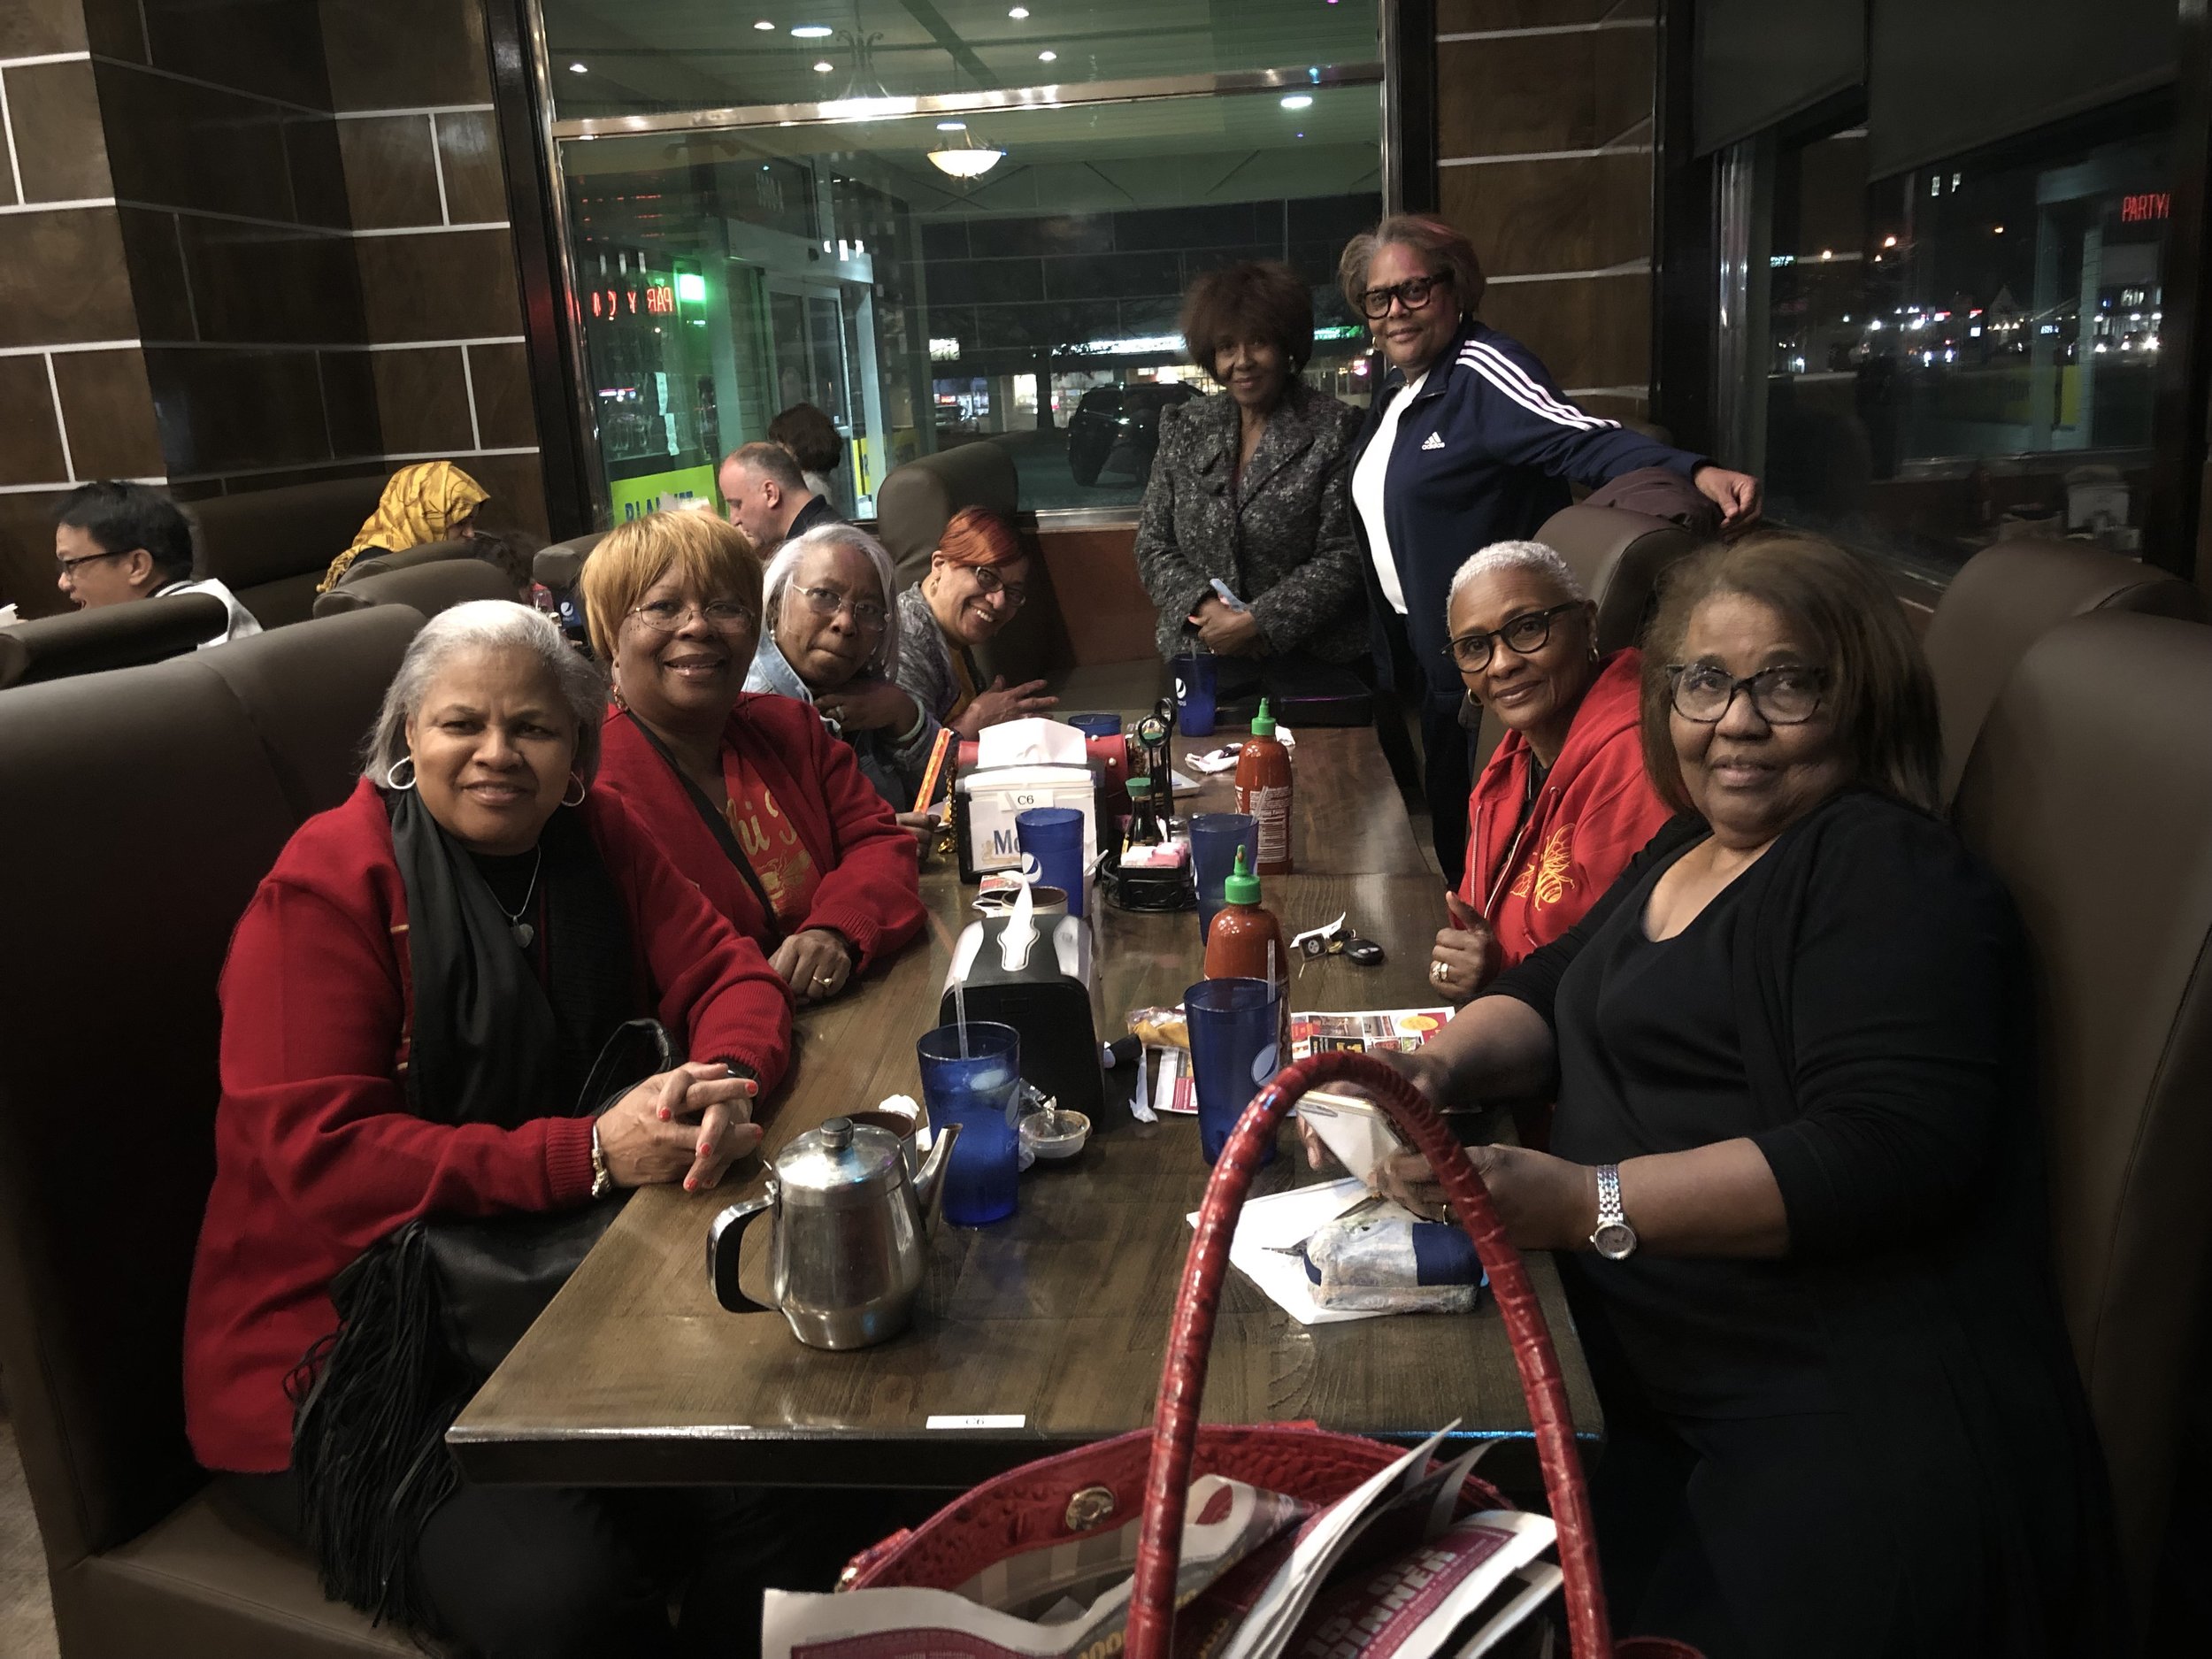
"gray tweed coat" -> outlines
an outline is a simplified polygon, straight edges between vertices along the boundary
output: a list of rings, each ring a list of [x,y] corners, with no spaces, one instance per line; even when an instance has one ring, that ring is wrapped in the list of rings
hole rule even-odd
[[[1239,434],[1237,405],[1226,391],[1161,411],[1158,450],[1141,513],[1135,551],[1141,579],[1159,613],[1156,637],[1163,658],[1179,649],[1184,622],[1218,576],[1255,610],[1271,654],[1302,650],[1339,664],[1363,657],[1370,650],[1364,591],[1350,518],[1348,450],[1361,415],[1336,399],[1294,381],[1269,421],[1239,488],[1232,485]]]

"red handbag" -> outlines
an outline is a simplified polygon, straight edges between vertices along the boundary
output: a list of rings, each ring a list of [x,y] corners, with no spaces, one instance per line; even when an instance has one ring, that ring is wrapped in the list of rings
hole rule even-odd
[[[1555,1533],[1573,1659],[1701,1659],[1691,1647],[1656,1638],[1613,1642],[1598,1572],[1594,1523],[1555,1354],[1533,1290],[1481,1181],[1438,1115],[1402,1074],[1366,1055],[1328,1052],[1288,1066],[1251,1102],[1213,1169],[1179,1295],[1153,1428],[1041,1460],[982,1484],[922,1525],[866,1550],[848,1567],[841,1588],[958,1587],[996,1562],[1065,1542],[1137,1502],[1142,1504],[1138,1560],[1125,1646],[1126,1659],[1167,1659],[1186,1495],[1192,1479],[1213,1472],[1318,1503],[1333,1502],[1402,1455],[1402,1448],[1294,1424],[1201,1428],[1197,1420],[1231,1239],[1254,1172],[1287,1111],[1310,1087],[1329,1081],[1348,1082],[1378,1097],[1398,1128],[1432,1163],[1476,1249],[1513,1344]],[[1509,1508],[1494,1488],[1471,1476],[1463,1494],[1471,1507]]]

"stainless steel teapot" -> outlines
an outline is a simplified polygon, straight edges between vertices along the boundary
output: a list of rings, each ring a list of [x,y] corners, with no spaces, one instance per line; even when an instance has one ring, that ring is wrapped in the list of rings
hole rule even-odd
[[[776,1211],[770,1273],[770,1296],[802,1343],[824,1349],[854,1349],[886,1340],[906,1327],[924,1276],[926,1229],[959,1125],[941,1126],[926,1159],[910,1179],[900,1138],[885,1129],[838,1117],[796,1138],[778,1157],[763,1194],[724,1210],[710,1229],[708,1272],[718,1302],[733,1312],[765,1311],[739,1286],[740,1247],[749,1221],[764,1212]]]

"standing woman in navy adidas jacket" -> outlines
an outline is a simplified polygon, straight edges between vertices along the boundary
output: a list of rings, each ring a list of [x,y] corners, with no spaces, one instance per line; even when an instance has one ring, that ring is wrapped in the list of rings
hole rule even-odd
[[[1472,770],[1468,735],[1457,720],[1464,690],[1447,649],[1447,607],[1451,575],[1472,552],[1499,541],[1529,539],[1552,513],[1569,504],[1569,480],[1597,485],[1635,469],[1661,466],[1683,473],[1721,508],[1730,529],[1753,521],[1760,511],[1758,482],[1582,411],[1563,396],[1548,371],[1524,346],[1475,318],[1485,281],[1473,246],[1452,227],[1425,218],[1395,214],[1347,245],[1338,273],[1346,298],[1363,314],[1388,365],[1353,451],[1352,495],[1379,682],[1419,712],[1425,749],[1424,784],[1443,875],[1455,885],[1464,861]]]

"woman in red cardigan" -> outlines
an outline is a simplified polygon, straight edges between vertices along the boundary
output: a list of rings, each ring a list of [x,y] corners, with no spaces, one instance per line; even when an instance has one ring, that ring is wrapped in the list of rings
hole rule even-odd
[[[505,601],[448,610],[418,634],[387,695],[355,794],[301,826],[260,886],[234,933],[224,975],[215,1177],[195,1262],[185,1334],[186,1420],[196,1454],[245,1509],[297,1537],[323,1501],[293,1466],[295,1409],[287,1378],[327,1376],[303,1361],[341,1326],[332,1281],[411,1223],[560,1212],[617,1188],[672,1183],[707,1189],[762,1140],[750,1109],[785,1071],[789,1009],[765,963],[669,864],[618,799],[592,787],[605,692],[595,671],[566,646],[549,618]],[[484,1653],[662,1652],[673,1641],[653,1546],[609,1548],[628,1525],[601,1494],[461,1486],[421,1520],[406,1563],[415,1608],[433,1628]],[[692,1058],[602,1102],[581,1098],[601,1048],[626,1021],[657,1016]],[[388,1432],[391,1443],[436,1448],[444,1422],[407,1422]],[[399,1507],[391,1494],[338,1485],[344,1502],[373,1512]],[[718,1549],[718,1519],[688,1534]],[[450,1480],[442,1461],[425,1481]]]
[[[1500,972],[1563,935],[1592,905],[1671,816],[1647,778],[1638,733],[1640,653],[1630,647],[1601,657],[1594,638],[1595,608],[1559,554],[1539,542],[1507,541],[1484,549],[1463,564],[1449,589],[1448,649],[1471,696],[1496,715],[1508,732],[1471,791],[1469,853],[1460,890],[1445,894],[1452,925],[1436,935],[1431,981],[1451,1002],[1464,1003]]]
[[[629,802],[675,864],[739,931],[758,943],[800,1004],[832,998],[869,964],[894,955],[921,929],[917,843],[813,710],[795,699],[742,691],[757,643],[762,609],[762,563],[743,534],[710,513],[652,512],[612,530],[592,552],[580,581],[593,645],[612,669],[618,703],[604,726],[601,782]]]

